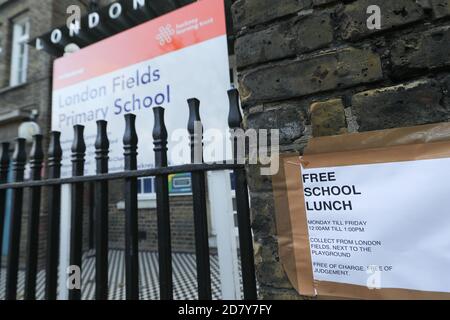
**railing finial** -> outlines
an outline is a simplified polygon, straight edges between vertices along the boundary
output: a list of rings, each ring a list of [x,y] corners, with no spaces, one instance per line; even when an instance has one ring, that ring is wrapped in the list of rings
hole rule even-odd
[[[72,146],[73,160],[78,160],[74,158],[79,158],[85,154],[86,150],[86,145],[84,139],[84,129],[85,127],[81,125],[75,125],[74,128],[74,137]]]
[[[9,148],[10,150],[10,143],[8,142],[4,142],[0,145],[2,145],[2,149],[0,157],[0,172],[7,172],[9,167],[10,159]]]
[[[167,142],[168,135],[165,123],[165,121],[164,117],[165,111],[163,107],[158,106],[153,108],[154,115],[154,119],[153,138],[156,140],[162,140]]]
[[[21,138],[17,138],[16,141],[15,150],[13,156],[13,163],[15,168],[20,168],[26,164],[27,157],[26,150],[26,139]]]
[[[229,114],[228,121],[229,127],[230,129],[234,129],[241,128],[242,122],[242,116],[241,111],[239,105],[239,91],[236,89],[232,89],[228,91],[229,103]]]
[[[107,133],[107,121],[103,120],[99,120],[98,122],[97,120],[97,137],[95,142],[96,154],[96,159],[98,160],[103,159],[104,156],[108,154],[109,150],[110,144]]]
[[[32,148],[30,152],[30,166],[32,178],[34,180],[39,180],[41,176],[41,171],[43,164],[44,157],[43,146],[43,135],[39,134],[33,137],[33,144]]]
[[[33,137],[33,144],[32,148],[30,152],[30,166],[32,167],[38,163],[42,162],[44,160],[43,143],[43,135],[39,134]]]
[[[155,167],[165,167],[168,165],[167,160],[167,143],[168,135],[165,123],[164,116],[165,110],[161,107],[156,107],[153,109],[154,115],[154,120],[153,137],[154,141],[155,161]]]
[[[61,161],[63,153],[61,146],[60,137],[61,139],[61,133],[57,131],[54,131],[49,134],[51,135],[48,153],[48,165],[49,167],[60,166]]]
[[[126,125],[125,132],[123,140],[124,145],[127,146],[133,146],[138,144],[138,137],[136,131],[136,115],[132,114],[126,114],[125,117],[125,121]]]
[[[133,114],[125,114],[125,120],[126,126],[124,135],[123,140],[124,153],[125,159],[125,170],[137,170],[137,159],[136,161],[137,154],[138,138],[136,130],[136,116]]]
[[[195,132],[195,127],[196,123],[201,122],[200,111],[199,112],[200,106],[200,102],[197,98],[193,98],[188,100],[189,112],[188,131],[192,136]]]

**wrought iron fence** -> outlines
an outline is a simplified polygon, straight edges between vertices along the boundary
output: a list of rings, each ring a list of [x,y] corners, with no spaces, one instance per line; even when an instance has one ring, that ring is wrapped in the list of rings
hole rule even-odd
[[[188,127],[191,143],[191,164],[178,166],[168,166],[168,135],[164,120],[164,108],[158,107],[154,108],[155,125],[153,130],[155,162],[155,168],[137,171],[137,152],[138,138],[135,126],[135,115],[131,114],[125,116],[126,127],[123,140],[125,171],[117,173],[108,173],[109,147],[106,121],[97,121],[98,132],[95,145],[97,174],[93,176],[84,176],[86,146],[84,140],[84,126],[75,125],[72,152],[72,178],[61,178],[62,151],[59,132],[51,132],[47,166],[48,178],[41,180],[41,173],[44,165],[43,136],[36,134],[30,156],[31,181],[24,181],[24,173],[27,159],[25,139],[17,139],[12,160],[13,182],[8,183],[7,177],[10,164],[9,143],[3,143],[0,158],[0,249],[3,236],[7,189],[12,191],[12,203],[6,273],[5,298],[14,301],[17,297],[17,290],[24,191],[29,190],[29,213],[26,250],[25,288],[24,299],[36,300],[36,283],[38,263],[39,223],[42,189],[46,188],[48,204],[48,227],[45,269],[46,276],[45,299],[57,300],[60,240],[61,186],[66,183],[71,185],[70,265],[82,266],[82,239],[84,184],[94,183],[95,245],[95,299],[108,300],[108,183],[113,180],[124,180],[125,210],[125,263],[126,299],[139,300],[138,221],[137,179],[143,177],[155,177],[157,204],[157,216],[160,298],[164,300],[173,299],[171,238],[169,202],[168,174],[191,173],[192,181],[198,292],[199,299],[204,300],[212,299],[206,199],[205,175],[208,171],[233,170],[235,177],[240,251],[244,299],[253,300],[257,298],[252,237],[245,167],[237,161],[237,138],[233,142],[233,161],[210,164],[202,162],[196,163],[194,154],[198,148],[203,149],[203,136],[195,133],[194,124],[201,121],[198,99],[190,99],[188,103],[190,113]],[[242,120],[237,89],[229,90],[230,108],[228,121],[230,129],[240,129]],[[81,300],[81,289],[69,290],[69,300]]]

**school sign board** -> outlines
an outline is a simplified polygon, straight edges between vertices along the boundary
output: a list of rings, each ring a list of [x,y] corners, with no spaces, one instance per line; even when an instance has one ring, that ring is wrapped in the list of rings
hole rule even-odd
[[[176,153],[169,153],[170,165],[189,163],[190,155],[181,145],[188,148],[189,141],[187,131],[188,111],[187,98],[198,98],[201,102],[201,115],[205,130],[205,140],[209,140],[208,129],[214,129],[224,133],[228,132],[226,120],[228,115],[227,91],[230,86],[230,80],[224,0],[202,0],[194,3],[87,47],[77,52],[56,60],[54,64],[54,73],[52,111],[52,130],[60,131],[64,155],[63,160],[62,177],[71,176],[71,164],[70,159],[74,125],[84,125],[87,150],[85,175],[95,174],[95,158],[96,120],[107,120],[110,143],[110,172],[117,172],[123,170],[124,164],[122,141],[125,127],[124,115],[131,112],[137,116],[136,127],[139,136],[138,163],[139,170],[154,167],[153,140],[152,136],[153,124],[153,107],[162,106],[165,110],[165,117],[169,135],[169,149],[178,148]],[[206,154],[205,161],[222,161]],[[223,142],[225,149],[230,148],[226,138]],[[216,156],[222,157],[223,153]]]
[[[294,155],[284,157],[280,173],[274,181],[278,231],[281,261],[291,281],[301,294],[314,296],[331,296],[355,298],[404,299],[432,298],[450,299],[450,279],[447,274],[450,264],[450,131],[450,123],[440,124],[313,139],[302,157]]]

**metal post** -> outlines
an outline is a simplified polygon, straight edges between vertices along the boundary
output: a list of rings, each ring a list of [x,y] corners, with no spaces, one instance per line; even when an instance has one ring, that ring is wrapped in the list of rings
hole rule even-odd
[[[126,300],[139,300],[139,275],[138,240],[138,219],[137,196],[137,178],[125,178],[125,253],[126,275]],[[126,127],[123,142],[124,146],[125,168],[126,171],[133,171],[137,170],[137,153],[138,137],[136,131],[135,124],[136,116],[132,114],[125,115]]]
[[[26,264],[25,287],[25,300],[36,300],[36,282],[39,241],[39,225],[41,201],[41,187],[32,187],[30,190],[29,215],[28,226],[28,234],[26,254]],[[30,155],[30,160],[31,180],[36,181],[41,180],[42,169],[44,157],[42,141],[43,143],[43,135],[36,135],[34,138],[34,143]]]
[[[160,300],[169,300],[173,299],[172,266],[171,235],[168,180],[168,175],[158,175],[156,178],[157,214],[158,241],[160,288]],[[155,157],[155,167],[160,168],[167,167],[168,163],[167,156],[167,141],[168,135],[165,124],[164,117],[164,109],[161,107],[155,107],[154,112],[155,120],[153,133]]]
[[[9,150],[10,144],[7,142],[2,142],[2,149],[0,157],[0,184],[7,183],[9,167],[10,159],[9,154]],[[0,266],[1,264],[1,259],[2,253],[1,253],[3,246],[3,234],[5,217],[6,203],[6,194],[7,190],[0,190]],[[1,276],[1,267],[0,269],[0,278]]]
[[[19,261],[21,225],[23,198],[23,188],[17,188],[12,190],[12,211],[10,224],[9,247],[7,261],[6,288],[6,300],[16,300],[17,292],[17,285]],[[13,158],[13,182],[22,182],[24,179],[24,173],[26,162],[26,140],[21,138],[16,140],[16,146]]]
[[[83,191],[84,193],[83,183],[76,183],[72,185],[71,209],[71,219],[70,262],[70,266],[78,266],[81,271],[82,265],[82,254],[83,208]],[[83,176],[84,170],[86,146],[84,140],[84,126],[76,125],[74,128],[74,138],[72,148],[72,176]],[[69,291],[69,300],[81,300],[81,288],[75,288]]]
[[[207,215],[206,199],[205,176],[204,170],[196,172],[192,172],[192,183],[193,195],[194,217],[196,252],[197,275],[198,287],[198,295],[200,300],[212,300],[211,285],[209,243]],[[194,165],[203,163],[203,130],[201,122],[199,110],[200,104],[199,100],[195,99],[189,99],[188,102],[190,114],[188,125],[188,130],[190,135],[191,147],[191,161]]]
[[[233,198],[231,190],[230,172],[228,171],[215,171],[207,173],[207,185],[208,191],[209,207],[211,214],[211,218],[215,228],[215,233],[216,239],[222,297],[223,300],[241,300],[241,277],[239,269],[237,238],[233,208]]]
[[[48,201],[48,229],[47,246],[46,269],[46,285],[45,294],[46,300],[56,300],[57,296],[58,265],[59,259],[59,238],[60,224],[61,186],[59,185],[49,186]],[[48,177],[50,179],[56,179],[60,178],[61,170],[62,149],[60,142],[60,132],[51,132],[51,136],[48,157],[48,168],[49,172]]]
[[[243,282],[244,296],[244,300],[257,300],[257,294],[254,260],[253,239],[251,225],[248,191],[246,177],[246,173],[244,168],[234,169],[236,192],[236,197],[238,221],[239,232],[240,252]],[[238,90],[235,89],[228,91],[230,101],[229,126],[231,130],[240,129],[242,124],[242,117],[239,105],[239,95]],[[235,138],[233,142],[233,156],[235,162],[244,155],[237,155],[237,139]]]
[[[88,204],[89,202],[88,211],[88,221],[89,219],[88,228],[89,228],[88,233],[88,246],[89,250],[95,249],[94,231],[95,227],[95,217],[94,219],[95,211],[95,183],[91,182],[89,182],[87,187],[88,191]]]
[[[108,181],[99,181],[95,183],[95,228],[94,233],[95,239],[94,243],[96,252],[96,300],[108,300]],[[97,174],[101,174],[108,173],[109,149],[110,145],[107,134],[107,122],[102,120],[97,122],[97,139],[95,144],[96,150],[96,158]]]

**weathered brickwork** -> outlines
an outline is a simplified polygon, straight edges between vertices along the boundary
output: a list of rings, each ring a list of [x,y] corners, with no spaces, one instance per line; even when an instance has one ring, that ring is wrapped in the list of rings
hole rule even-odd
[[[365,9],[372,5],[377,5],[381,8],[382,24],[381,31],[385,31],[396,27],[400,27],[415,22],[419,21],[425,18],[425,13],[423,8],[415,1],[396,1],[374,0],[360,0],[344,6],[340,12],[338,12],[339,34],[344,40],[355,40],[375,34],[373,30],[369,30],[366,23],[368,16]]]
[[[311,116],[312,132],[314,136],[325,136],[337,134],[342,133],[347,133],[347,129],[345,113],[343,104],[341,99],[334,99],[323,102],[319,102],[312,104],[310,110]]]
[[[390,87],[371,90],[359,93],[352,97],[352,103],[353,109],[359,121],[361,131],[392,128],[402,126],[402,127],[423,124],[445,121],[450,118],[449,107],[444,101],[444,89],[436,80],[419,80],[411,83],[402,84]]]
[[[436,18],[440,18],[445,17],[450,15],[450,0],[429,0],[431,1],[431,5],[434,15]]]
[[[435,69],[450,66],[450,26],[444,26],[422,32],[424,33],[414,34],[406,36],[393,44],[391,55],[392,67],[395,74],[400,76],[418,70]]]
[[[282,23],[273,25],[268,28],[250,34],[244,35],[237,39],[236,49],[237,61],[240,67],[260,62],[279,59],[290,55],[294,56],[301,53],[311,51],[325,46],[332,42],[333,38],[333,27],[331,24],[331,19],[329,14],[326,13],[320,16],[310,15],[300,17],[296,17]],[[313,34],[307,31],[312,27],[316,27],[318,24],[322,27]]]
[[[398,0],[394,1],[372,0],[359,0],[339,1],[335,0],[279,1],[237,0],[232,9],[236,33],[235,49],[246,127],[257,129],[280,128],[281,148],[282,152],[296,151],[301,152],[311,136],[321,136],[440,122],[450,120],[450,0]],[[255,258],[261,298],[290,299],[302,298],[292,288],[279,262],[271,178],[260,176],[258,166],[248,166],[248,174],[255,241]],[[367,29],[367,9],[368,5],[378,5],[381,10],[381,30],[371,30]]]
[[[240,0],[235,3],[233,9],[233,19],[235,28],[238,29],[245,27],[252,26],[259,23],[263,23],[283,16],[295,13],[302,9],[308,8],[311,4],[311,0],[280,0],[276,1],[270,0],[260,0],[246,1]]]
[[[282,99],[287,99],[291,97],[299,97],[325,91],[353,86],[362,83],[371,82],[382,79],[381,61],[378,55],[369,50],[364,50],[349,47],[341,49],[335,50],[319,54],[303,60],[297,60],[272,64],[248,72],[242,75],[241,87],[243,103],[248,104],[260,101],[266,101]]]

